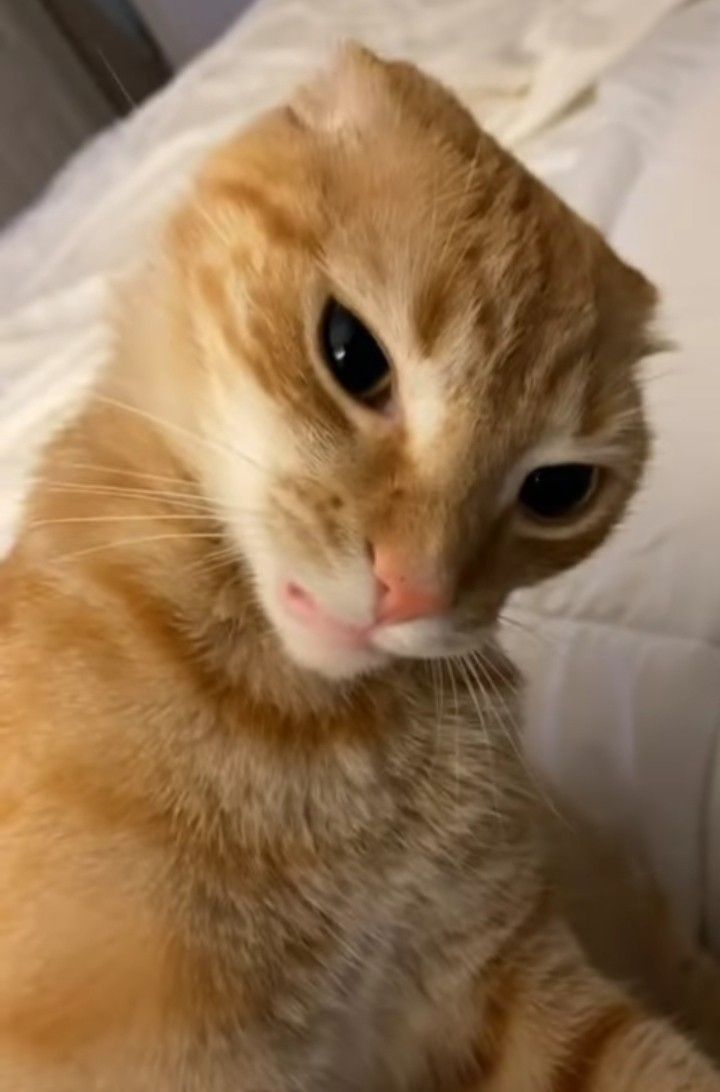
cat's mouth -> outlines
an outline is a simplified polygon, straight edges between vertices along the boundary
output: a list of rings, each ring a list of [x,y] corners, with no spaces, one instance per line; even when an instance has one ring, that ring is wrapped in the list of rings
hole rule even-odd
[[[314,595],[295,581],[287,581],[278,588],[278,601],[282,614],[276,621],[286,649],[296,662],[330,677],[345,678],[375,670],[394,658],[432,659],[446,658],[467,653],[472,648],[477,648],[481,635],[478,630],[472,634],[458,632],[449,614],[418,617],[402,622],[383,620],[381,615],[363,622],[351,621],[333,613]]]
[[[371,622],[365,625],[351,623],[335,616],[322,606],[318,600],[307,590],[295,582],[289,582],[281,588],[281,596],[285,607],[289,614],[307,627],[308,631],[323,639],[347,649],[367,649],[371,647],[373,635],[378,625]]]

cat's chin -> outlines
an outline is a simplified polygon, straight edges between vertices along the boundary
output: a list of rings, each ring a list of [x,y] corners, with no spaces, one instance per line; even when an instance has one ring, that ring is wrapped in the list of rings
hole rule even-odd
[[[286,653],[293,662],[304,669],[313,671],[327,678],[340,681],[377,671],[387,664],[391,658],[389,653],[370,644],[354,647],[347,646],[309,633],[307,628],[290,621],[285,621],[276,627],[282,644]]]

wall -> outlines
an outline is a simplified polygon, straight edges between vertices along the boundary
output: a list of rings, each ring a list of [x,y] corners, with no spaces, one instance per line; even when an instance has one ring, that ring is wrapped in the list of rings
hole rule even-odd
[[[0,224],[4,223],[40,192],[43,186],[74,150],[92,134],[112,120],[114,113],[52,21],[36,0],[0,0]]]
[[[175,67],[179,67],[217,38],[249,6],[252,0],[135,0],[135,6],[152,32],[169,62]]]

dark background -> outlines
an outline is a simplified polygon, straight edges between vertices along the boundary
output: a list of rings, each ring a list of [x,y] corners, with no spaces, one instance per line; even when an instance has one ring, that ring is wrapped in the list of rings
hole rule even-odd
[[[41,192],[45,184],[75,150],[94,133],[132,110],[171,78],[172,74],[224,31],[252,0],[0,0],[0,227],[7,222]]]

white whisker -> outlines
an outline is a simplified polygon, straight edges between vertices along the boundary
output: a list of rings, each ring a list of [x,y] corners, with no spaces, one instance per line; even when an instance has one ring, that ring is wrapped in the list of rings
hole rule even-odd
[[[63,562],[72,560],[98,552],[103,549],[137,545],[169,540],[217,539],[217,534],[210,532],[195,532],[185,533],[179,532],[140,537],[140,538],[118,540],[97,544],[89,548],[71,552],[67,554],[55,555],[52,560],[58,562]]]
[[[233,459],[238,458],[252,466],[259,471],[264,470],[257,461],[237,450],[218,443],[178,424],[167,420],[140,408],[108,396],[95,394],[90,397],[103,404],[132,414],[155,425],[162,430],[169,431],[217,453],[226,459]]]

